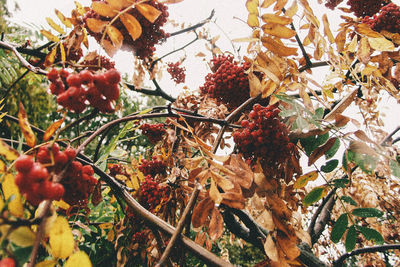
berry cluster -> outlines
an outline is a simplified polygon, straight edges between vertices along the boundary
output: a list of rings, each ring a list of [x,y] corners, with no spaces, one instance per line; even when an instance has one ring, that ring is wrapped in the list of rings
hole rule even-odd
[[[381,30],[385,30],[392,33],[400,33],[400,7],[393,3],[389,3],[381,8],[379,13],[374,15],[375,16],[371,17],[366,16],[362,21],[362,22],[367,24],[375,31],[380,32]]]
[[[294,144],[289,141],[288,134],[289,132],[285,124],[280,121],[279,115],[280,111],[277,104],[265,107],[255,103],[252,110],[249,114],[249,120],[243,120],[241,124],[243,128],[238,130],[233,133],[234,142],[235,142],[240,152],[242,152],[245,158],[253,160],[251,159],[259,158],[270,167],[276,166],[277,167],[282,163],[286,162],[294,148]]]
[[[228,109],[233,109],[237,107],[250,97],[249,81],[245,71],[250,67],[250,63],[246,62],[241,65],[237,62],[230,56],[222,56],[220,55],[211,61],[212,64],[211,69],[215,72],[208,74],[205,78],[205,84],[200,88],[201,94],[206,94],[210,97],[218,100],[227,105]]]
[[[153,24],[145,18],[137,9],[133,8],[127,12],[138,20],[142,28],[142,34],[137,40],[133,40],[119,18],[113,24],[121,33],[124,37],[123,46],[122,48],[129,51],[134,51],[137,57],[143,59],[151,57],[155,50],[154,46],[169,36],[161,27],[166,23],[169,14],[165,5],[154,0],[150,0],[145,2],[145,3],[154,7],[163,13],[161,14]],[[83,19],[85,23],[88,18],[95,18],[104,21],[110,21],[112,18],[103,17],[99,15],[92,10],[90,10],[85,15]],[[102,38],[102,32],[96,33],[92,32],[86,24],[87,31],[99,42]],[[94,1],[100,1],[104,2],[104,0],[91,0]]]
[[[139,244],[145,243],[146,239],[146,233],[143,231],[139,231],[141,232],[136,232],[132,237],[132,242],[135,243],[141,243]]]
[[[183,83],[185,82],[185,78],[186,76],[185,71],[187,70],[183,67],[180,67],[180,62],[173,63],[171,62],[167,64],[168,66],[167,71],[171,76],[173,80],[174,80],[176,84]]]
[[[160,141],[165,133],[166,133],[166,131],[163,123],[153,124],[148,124],[146,123],[140,126],[141,131],[142,129],[142,134],[146,136],[149,140],[150,142],[154,144]]]
[[[141,161],[141,165],[139,165],[139,169],[145,176],[149,175],[153,177],[157,175],[158,174],[165,174],[166,170],[166,165],[163,161],[159,160],[158,160],[156,156],[153,156],[152,160],[148,161],[150,160],[142,159]]]
[[[118,84],[121,78],[119,72],[113,68],[103,73],[94,73],[88,69],[74,74],[69,72],[65,69],[58,70],[56,69],[51,69],[47,75],[48,79],[51,81],[50,88],[51,93],[57,96],[57,103],[77,113],[83,112],[86,108],[86,103],[87,103],[103,112],[114,112],[113,102],[119,98],[120,89]]]
[[[124,166],[120,164],[108,164],[109,174],[114,177],[117,175],[123,175],[127,177],[129,176]]]
[[[28,202],[35,206],[40,205],[38,204],[44,200],[59,200],[63,197],[65,190],[62,184],[50,181],[50,177],[48,169],[39,162],[34,161],[33,157],[25,155],[21,155],[17,160],[15,164],[18,173],[15,180],[16,185],[18,186],[20,191],[24,196]],[[61,164],[61,160],[57,162],[55,158],[55,164]]]
[[[381,8],[384,4],[385,0],[348,0],[346,4],[350,6],[350,10],[358,17],[370,16],[376,14]]]
[[[169,194],[170,190],[168,186],[166,186],[160,187],[158,183],[149,175],[147,175],[141,186],[141,196],[139,200],[140,203],[151,211],[155,211],[154,210],[159,204],[163,202],[167,202],[169,198]]]
[[[86,68],[86,69],[95,71],[100,69],[104,69],[109,70],[115,68],[115,63],[108,58],[108,57],[98,55],[89,59],[90,58],[86,58],[79,64],[81,65]]]
[[[80,204],[86,204],[89,196],[93,191],[94,187],[97,183],[97,179],[93,177],[94,171],[90,165],[83,166],[80,162],[72,160],[76,157],[76,150],[68,146],[64,151],[60,151],[59,145],[53,144],[51,151],[47,146],[40,147],[37,156],[37,161],[43,164],[48,165],[47,170],[57,173],[61,172],[65,167],[68,162],[70,162],[63,178],[60,183],[64,186],[65,192],[63,199],[66,202],[71,205]],[[51,161],[53,157],[54,161]]]
[[[325,2],[325,6],[333,10],[334,8],[335,10],[336,6],[340,4],[343,0],[328,0]]]

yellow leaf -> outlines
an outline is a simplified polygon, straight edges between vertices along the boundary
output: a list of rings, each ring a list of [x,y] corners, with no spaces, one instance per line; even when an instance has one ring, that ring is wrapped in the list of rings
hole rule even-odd
[[[64,28],[63,30],[57,23],[55,23],[51,18],[47,17],[46,16],[46,20],[49,25],[55,30],[59,33],[61,34],[65,34]]]
[[[113,223],[103,223],[99,225],[99,228],[104,229],[111,229],[113,227]]]
[[[119,49],[122,47],[122,43],[124,38],[120,31],[115,27],[110,25],[108,25],[106,29],[107,33],[107,34],[110,38],[113,46],[117,49]]]
[[[372,37],[368,37],[368,41],[372,49],[379,51],[394,51],[395,48],[393,43],[385,38],[385,37],[374,38]]]
[[[66,18],[59,10],[55,9],[55,12],[60,21],[68,28],[71,28],[72,26],[70,19]]]
[[[35,267],[54,267],[56,265],[57,261],[55,260],[45,260],[43,261],[36,264],[35,263]]]
[[[305,187],[309,181],[313,181],[317,179],[318,177],[318,172],[316,171],[312,171],[308,173],[303,175],[296,179],[296,181],[293,186],[294,189],[299,189]]]
[[[262,26],[262,31],[263,29],[264,33],[269,34],[275,36],[279,38],[283,38],[287,39],[291,38],[296,35],[296,32],[280,24],[272,23],[267,23]]]
[[[275,0],[264,0],[264,1],[261,6],[263,8],[267,8],[273,4],[273,3],[277,1]]]
[[[252,72],[251,71],[248,75],[249,80],[250,94],[251,97],[255,97],[260,94],[262,90],[262,86],[260,81],[256,75]]]
[[[137,4],[135,7],[146,19],[152,23],[154,23],[157,19],[157,18],[163,13],[151,5],[145,4]]]
[[[335,40],[330,29],[329,20],[328,22],[327,15],[325,14],[323,14],[322,19],[323,19],[324,29],[325,36],[327,36],[329,41],[331,44],[335,42]]]
[[[273,239],[272,238],[271,234],[269,234],[264,244],[264,248],[265,252],[269,259],[270,259],[273,261],[277,261],[279,260],[279,256],[277,248],[275,243]]]
[[[258,17],[257,15],[253,14],[250,13],[248,16],[247,24],[251,27],[257,27],[259,26],[259,22]]]
[[[63,118],[55,122],[47,128],[45,132],[43,137],[43,141],[48,141],[51,137],[57,130],[62,124],[63,123],[65,118]]]
[[[296,14],[298,10],[298,6],[297,1],[293,1],[292,6],[287,9],[285,13],[285,15],[291,18],[292,17]]]
[[[246,3],[246,7],[249,13],[258,15],[259,14],[258,9],[258,1],[251,0],[247,0]]]
[[[66,61],[66,55],[64,45],[60,42],[59,44],[61,57],[61,61],[64,62]]]
[[[107,240],[111,242],[114,240],[115,234],[114,230],[112,229],[108,232],[107,236]]]
[[[8,240],[20,247],[28,247],[33,245],[35,240],[35,234],[30,228],[26,226],[21,226],[23,227],[18,227],[16,230],[12,231],[8,237]]]
[[[360,34],[368,37],[377,38],[383,37],[382,35],[375,31],[371,29],[369,25],[363,23],[355,26],[355,30]]]
[[[284,16],[280,16],[275,14],[263,14],[262,16],[262,20],[267,23],[274,23],[284,25],[290,24],[292,21],[292,19],[288,17]]]
[[[19,102],[19,107],[18,118],[20,127],[23,134],[26,140],[27,145],[31,147],[34,147],[36,144],[36,136],[35,136],[31,127],[28,121],[27,114],[23,105],[22,102]]]
[[[92,267],[92,263],[91,263],[90,259],[86,253],[82,251],[79,251],[70,256],[70,258],[66,261],[65,266],[66,267],[78,267],[76,266],[83,267]]]
[[[53,201],[53,204],[58,207],[62,209],[66,210],[70,208],[70,205],[61,199],[60,201]]]
[[[76,8],[78,12],[81,16],[85,15],[86,12],[85,9],[79,2],[75,1],[74,1]]]
[[[98,19],[92,18],[87,18],[86,23],[87,26],[90,30],[91,31],[95,33],[99,33],[103,31],[104,31],[104,29],[108,23],[107,21],[103,21]]]
[[[54,35],[50,32],[46,30],[42,30],[40,31],[42,35],[46,37],[48,40],[53,42],[57,43],[61,40],[56,36]]]
[[[337,35],[335,39],[335,42],[337,46],[338,50],[338,52],[342,52],[344,49],[346,38],[347,32],[345,28],[344,30],[340,31]]]
[[[265,47],[269,50],[275,54],[279,56],[284,56],[297,55],[297,48],[288,47],[276,41],[270,37],[262,37],[262,42],[264,46]]]
[[[7,173],[2,184],[2,187],[5,200],[6,200],[10,199],[13,195],[13,199],[9,202],[8,207],[8,208],[12,215],[16,216],[17,217],[22,217],[24,213],[24,211],[19,190],[16,184],[15,185],[15,180],[13,175],[9,173],[8,175]]]
[[[98,14],[101,16],[106,17],[114,17],[118,14],[118,10],[116,10],[110,5],[104,2],[95,1],[97,2],[92,2],[91,8]]]
[[[288,0],[277,0],[277,2],[273,9],[274,11],[281,10],[282,10],[282,7],[283,9],[286,4],[287,4]]]
[[[122,22],[129,33],[132,39],[135,40],[139,38],[141,36],[142,32],[142,28],[140,24],[137,19],[133,16],[127,13],[125,13],[120,16],[121,23]]]
[[[14,149],[7,145],[4,141],[0,140],[0,155],[4,156],[8,161],[12,161],[16,160],[19,156],[19,153]]]
[[[56,56],[57,54],[57,47],[58,46],[54,47],[50,53],[46,56],[44,65],[47,66],[49,66],[53,64]]]
[[[74,240],[72,232],[70,227],[66,218],[58,216],[52,226],[50,230],[49,238],[49,242],[52,255],[56,258],[62,258],[62,259],[66,258],[72,254],[74,249]]]
[[[359,43],[357,52],[357,56],[360,61],[365,64],[368,64],[371,58],[370,56],[372,52],[369,44],[367,38],[363,37],[362,37]]]

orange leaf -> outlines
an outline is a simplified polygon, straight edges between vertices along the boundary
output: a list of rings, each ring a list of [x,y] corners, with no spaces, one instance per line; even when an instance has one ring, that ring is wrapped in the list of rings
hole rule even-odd
[[[360,61],[365,64],[369,64],[368,63],[371,59],[371,57],[372,51],[367,38],[363,37],[362,37],[359,43],[357,51],[357,56]]]
[[[325,36],[327,36],[329,41],[331,44],[335,42],[335,40],[330,29],[329,21],[328,21],[326,13],[325,15],[324,13],[322,19],[323,17],[324,30]]]
[[[120,16],[120,17],[121,22],[123,23],[125,27],[128,31],[132,39],[135,40],[139,38],[141,36],[142,32],[142,28],[140,24],[137,19],[133,16],[127,13],[125,13]]]
[[[213,211],[212,212],[210,223],[208,229],[208,234],[210,237],[214,242],[219,238],[221,237],[224,231],[224,221],[222,216],[218,209],[214,207]]]
[[[284,16],[280,16],[275,14],[263,14],[262,16],[262,20],[267,23],[274,23],[284,25],[290,24],[292,21],[292,19],[288,17]]]
[[[297,55],[297,48],[294,48],[288,47],[279,42],[276,41],[270,37],[262,37],[262,42],[264,46],[265,47],[269,50],[275,54],[279,56],[284,56]]]
[[[120,10],[128,6],[130,5],[128,4],[129,5],[124,5],[123,1],[117,0],[106,0],[107,3],[115,9],[113,10]],[[131,2],[130,4],[132,4]]]
[[[223,199],[221,203],[222,203],[232,208],[239,209],[244,209],[245,207],[245,203],[246,201],[242,194],[232,192],[228,192],[222,194]]]
[[[277,5],[275,5],[273,10],[275,11],[280,10],[287,4],[288,0],[278,0],[276,4]]]
[[[115,17],[118,13],[119,12],[112,7],[112,6],[104,2],[95,1],[97,2],[92,2],[91,8],[98,14],[101,16],[106,17]]]
[[[120,31],[115,27],[110,25],[106,27],[107,34],[110,38],[113,45],[116,49],[120,49],[122,47],[122,43],[124,38]]]
[[[91,31],[95,33],[99,33],[102,32],[108,23],[107,21],[103,21],[98,19],[92,18],[87,18],[86,23],[87,26],[90,30]]]
[[[26,140],[26,142],[28,146],[33,147],[36,145],[36,137],[33,132],[31,127],[28,121],[27,115],[24,107],[22,103],[20,101],[19,106],[18,118],[20,127],[23,134]]]
[[[347,32],[346,29],[344,29],[338,33],[335,39],[335,42],[338,49],[338,52],[343,52],[345,44]]]
[[[290,260],[294,260],[295,259],[300,255],[300,251],[298,247],[297,248],[296,240],[297,238],[295,237],[291,239],[282,232],[278,231],[277,234],[277,238],[276,236],[278,246],[279,246]]]
[[[343,126],[347,125],[347,124],[350,120],[350,118],[341,114],[337,114],[335,117],[335,126],[339,127],[343,127]]]
[[[284,26],[280,24],[274,23],[267,23],[262,26],[262,31],[263,29],[264,33],[269,34],[275,36],[279,38],[283,38],[287,39],[291,38],[296,35],[296,32],[295,31]]]
[[[273,3],[277,1],[275,0],[264,0],[264,1],[261,6],[263,8],[267,8],[273,4]]]
[[[154,23],[157,19],[157,18],[163,13],[151,5],[145,4],[139,4],[134,7],[146,18],[146,19],[152,23]]]
[[[54,47],[50,53],[46,56],[44,64],[45,66],[49,66],[53,64],[56,56],[57,54],[57,47],[58,46]]]
[[[221,189],[225,192],[233,188],[234,187],[232,183],[229,180],[218,173],[214,171],[210,171],[211,176],[213,179]]]
[[[216,204],[220,204],[222,200],[222,196],[218,189],[218,188],[214,180],[215,179],[211,179],[211,184],[209,192],[209,194],[211,198],[215,203]]]
[[[214,203],[211,198],[205,198],[197,204],[193,210],[192,217],[192,223],[194,228],[198,228],[204,225],[211,211],[214,207]]]
[[[47,128],[46,132],[45,132],[43,137],[43,141],[48,141],[51,137],[62,124],[64,122],[65,118],[63,118],[55,122]]]
[[[353,100],[357,93],[358,89],[354,89],[351,93],[343,98],[334,108],[331,112],[327,114],[327,115],[324,119],[329,121],[335,119],[335,118],[337,114],[341,114],[353,101]]]
[[[337,139],[336,137],[332,137],[324,144],[320,146],[313,151],[309,157],[308,164],[308,166],[312,165],[317,160],[327,152],[335,143]]]

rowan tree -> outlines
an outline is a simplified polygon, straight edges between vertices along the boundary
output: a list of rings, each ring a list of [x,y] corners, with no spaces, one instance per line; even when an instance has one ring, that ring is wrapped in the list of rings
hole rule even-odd
[[[400,169],[396,134],[400,127],[389,133],[385,131],[381,109],[383,102],[399,100],[400,46],[399,7],[390,1],[318,1],[320,7],[326,6],[344,14],[337,30],[331,31],[328,15],[319,16],[306,0],[247,0],[242,7],[248,11],[248,18],[241,18],[252,31],[252,35],[230,41],[245,43],[244,49],[223,52],[207,30],[208,25],[215,22],[214,14],[194,25],[180,27],[170,21],[174,16],[167,7],[182,0],[93,0],[88,7],[76,2],[70,17],[56,9],[59,22],[47,17],[49,28],[39,31],[49,41],[45,44],[24,42],[5,30],[0,46],[2,67],[2,126],[0,148],[0,200],[1,266],[230,266],[234,264],[264,266],[343,266],[346,261],[365,266],[390,266],[399,264],[399,187]],[[210,68],[202,86],[182,91],[176,99],[167,93],[159,82],[160,73],[167,72],[176,85],[190,79],[185,72],[185,58],[177,59],[171,56],[198,41],[204,41],[208,46],[196,56]],[[120,49],[134,54],[135,73],[131,79],[116,69],[113,57]],[[195,40],[164,55],[157,54],[157,47],[164,45],[166,40],[193,33]],[[39,88],[43,99],[53,104],[44,109],[32,104],[26,96]],[[167,32],[164,27],[169,23],[176,26],[176,31]],[[97,41],[97,48],[88,47],[90,37]],[[319,70],[322,66],[328,69],[323,80]],[[251,255],[245,258],[239,248]],[[154,89],[145,87],[151,82]]]

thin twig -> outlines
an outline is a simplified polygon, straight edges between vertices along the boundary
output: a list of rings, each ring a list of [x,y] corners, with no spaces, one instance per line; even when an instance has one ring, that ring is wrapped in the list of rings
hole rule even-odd
[[[9,94],[10,93],[12,88],[14,88],[14,86],[28,74],[30,70],[28,68],[24,73],[17,78],[7,89],[4,95],[3,94],[3,99],[6,99]]]
[[[159,267],[163,265],[164,263],[168,258],[176,242],[180,236],[183,229],[188,216],[191,212],[193,207],[196,202],[198,195],[200,191],[201,187],[198,183],[194,189],[187,205],[177,225],[176,229],[169,242],[162,256],[156,266]]]
[[[204,20],[194,25],[184,29],[174,32],[169,34],[169,38],[170,37],[182,34],[183,33],[192,31],[204,25],[210,21],[214,15],[215,14],[215,10],[213,9],[211,12],[210,16]]]
[[[346,253],[340,256],[333,264],[334,267],[338,267],[343,266],[344,261],[348,258],[352,256],[353,256],[366,253],[383,252],[393,249],[400,249],[400,244],[384,244],[386,245],[382,245],[371,247],[367,247],[359,249],[353,250],[352,252]]]

